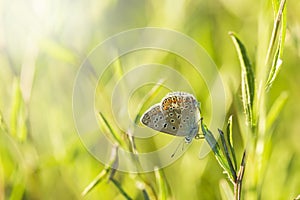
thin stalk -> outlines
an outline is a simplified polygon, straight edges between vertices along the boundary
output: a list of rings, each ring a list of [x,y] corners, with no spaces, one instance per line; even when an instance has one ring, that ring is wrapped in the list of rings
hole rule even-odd
[[[246,157],[246,149],[243,154],[243,155],[239,171],[237,177],[236,181],[234,185],[234,192],[235,200],[239,200],[241,199],[242,183],[244,175],[246,163],[245,161]]]
[[[131,200],[132,199],[125,191],[122,187],[120,183],[116,180],[113,178],[109,179],[111,180],[121,193],[127,200]]]

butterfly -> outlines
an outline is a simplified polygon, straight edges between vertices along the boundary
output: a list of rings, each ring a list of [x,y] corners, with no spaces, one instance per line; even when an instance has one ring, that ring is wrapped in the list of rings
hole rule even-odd
[[[171,92],[164,97],[161,102],[154,105],[147,110],[142,116],[140,122],[145,125],[157,131],[176,136],[180,136],[185,137],[185,143],[190,143],[194,137],[199,138],[198,130],[199,132],[199,122],[201,117],[200,110],[200,104],[193,95],[188,93],[182,92]]]

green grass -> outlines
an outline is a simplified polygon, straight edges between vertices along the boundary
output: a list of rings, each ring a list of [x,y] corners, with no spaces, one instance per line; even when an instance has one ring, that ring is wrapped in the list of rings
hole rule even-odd
[[[299,117],[300,107],[298,102],[300,98],[299,90],[300,26],[300,4],[296,1],[275,0],[259,2],[251,0],[244,1],[242,5],[237,1],[186,1],[182,2],[134,1],[77,1],[73,3],[46,1],[44,5],[32,2],[26,3],[4,0],[0,9],[0,178],[0,199],[217,199],[231,199],[240,195],[242,199],[295,199],[300,193],[300,178]],[[146,26],[163,27],[181,32],[189,36],[204,47],[217,65],[225,85],[226,95],[226,115],[223,120],[228,123],[219,125],[220,131],[209,128],[209,123],[212,117],[210,96],[204,81],[198,79],[195,71],[189,71],[189,63],[167,52],[148,50],[133,52],[133,56],[123,55],[111,65],[112,67],[104,72],[104,80],[99,80],[99,87],[96,94],[104,99],[118,81],[129,72],[126,66],[137,66],[144,63],[159,63],[172,66],[190,80],[193,85],[197,85],[196,95],[201,103],[201,113],[204,118],[201,127],[206,140],[194,140],[191,147],[174,163],[162,169],[155,168],[152,172],[142,173],[132,173],[115,170],[118,165],[118,149],[123,148],[136,154],[158,148],[173,138],[164,134],[159,134],[147,139],[139,139],[130,134],[130,130],[122,130],[115,122],[109,106],[99,111],[97,117],[100,130],[115,144],[108,163],[104,164],[96,160],[87,150],[77,134],[72,113],[72,98],[73,86],[80,64],[93,48],[112,35],[128,29]],[[169,90],[163,86],[168,80],[162,79],[157,82],[141,87],[139,91],[132,94],[131,116],[134,123],[138,124],[141,114],[149,107],[160,100]],[[198,158],[199,151],[205,141],[214,149],[203,159]],[[133,157],[137,168],[141,167],[139,159]],[[92,77],[92,81],[97,81],[98,77]]]

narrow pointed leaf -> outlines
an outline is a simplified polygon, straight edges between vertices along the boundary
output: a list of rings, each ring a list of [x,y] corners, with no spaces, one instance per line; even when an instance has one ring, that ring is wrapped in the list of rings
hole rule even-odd
[[[277,76],[282,62],[281,58],[282,56],[286,32],[286,12],[284,8],[285,8],[286,0],[281,0],[279,5],[279,0],[273,0],[274,10],[275,14],[274,24],[270,41],[266,59],[266,63],[267,67],[270,66],[270,71],[269,71],[267,80],[266,85],[266,90],[269,90]]]
[[[209,145],[213,151],[216,159],[221,167],[223,168],[225,173],[227,173],[228,176],[231,181],[235,180],[230,172],[231,171],[228,163],[226,158],[224,154],[221,150],[215,138],[211,132],[207,127],[201,120],[201,128],[206,141],[207,141]]]
[[[276,119],[279,118],[280,113],[282,110],[288,98],[288,94],[285,92],[283,92],[276,100],[273,104],[267,116],[266,129],[266,130],[270,130],[270,129],[273,125]]]
[[[224,134],[222,130],[218,129],[220,135],[221,141],[224,151],[227,162],[229,166],[230,172],[229,170],[230,175],[233,179],[231,180],[235,181],[237,177],[236,174],[236,172],[232,163],[229,153],[227,146],[226,140],[225,139]]]
[[[100,121],[109,131],[113,137],[119,145],[125,148],[126,146],[125,141],[124,143],[124,139],[123,141],[120,136],[112,127],[109,123],[105,116],[100,112],[99,111],[99,116],[101,121]]]
[[[242,98],[244,110],[246,114],[248,124],[252,125],[252,112],[253,104],[255,89],[255,82],[253,70],[249,59],[247,55],[246,49],[242,43],[234,33],[231,32],[229,33],[234,44],[237,52],[240,63],[242,78],[241,76],[242,82],[241,86],[242,88]]]
[[[228,144],[229,142],[229,145],[231,156],[233,160],[234,169],[237,170],[237,164],[235,152],[233,146],[232,131],[232,116],[230,116],[228,121],[226,133]]]

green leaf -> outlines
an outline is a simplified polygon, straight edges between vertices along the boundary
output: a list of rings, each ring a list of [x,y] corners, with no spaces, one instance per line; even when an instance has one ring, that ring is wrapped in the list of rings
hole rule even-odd
[[[266,62],[267,68],[270,64],[270,71],[269,71],[267,80],[266,85],[266,90],[269,90],[278,74],[280,67],[282,63],[281,57],[282,57],[284,42],[285,42],[286,28],[286,9],[283,8],[285,8],[286,0],[281,0],[279,5],[279,0],[273,0],[274,10],[275,14],[274,24],[270,41],[266,59]]]
[[[100,121],[109,131],[118,144],[123,147],[126,148],[127,146],[124,141],[125,140],[122,140],[120,136],[113,128],[109,123],[105,116],[100,112],[99,111],[99,116],[101,121]]]
[[[90,184],[85,188],[81,194],[82,197],[86,196],[91,190],[103,180],[107,177],[108,174],[111,169],[112,168],[107,167],[103,169]]]
[[[276,52],[275,56],[273,60],[272,66],[270,70],[266,85],[266,90],[268,91],[271,87],[277,76],[280,70],[280,68],[282,64],[282,60],[279,58],[280,48],[278,48]]]
[[[233,179],[233,181],[235,181],[237,177],[236,174],[236,172],[232,163],[231,158],[229,154],[228,147],[227,149],[227,144],[225,139],[224,134],[222,130],[218,129],[220,135],[221,141],[224,151],[227,163],[228,163],[230,171],[229,170],[230,175]]]
[[[25,141],[27,138],[27,130],[26,117],[25,106],[20,87],[20,83],[18,78],[14,78],[13,89],[13,93],[14,91],[12,102],[12,109],[10,119],[10,132],[12,136],[16,138],[20,141]]]
[[[225,173],[227,173],[228,176],[231,181],[234,182],[234,178],[232,174],[231,175],[231,170],[228,163],[226,158],[224,154],[221,150],[215,138],[211,132],[203,122],[203,120],[201,120],[201,128],[206,141],[207,141],[209,145],[213,151],[214,154],[216,159],[221,167],[224,169]]]
[[[229,34],[235,46],[238,56],[240,62],[241,70],[241,76],[242,81],[241,85],[242,89],[242,98],[244,110],[246,114],[248,125],[249,123],[252,127],[253,121],[252,116],[253,110],[252,112],[253,107],[253,103],[255,91],[255,82],[253,70],[249,59],[247,55],[246,49],[243,44],[234,33],[230,32]]]
[[[168,199],[168,185],[165,177],[162,170],[157,168],[156,167],[154,173],[155,171],[156,182],[158,186],[158,199],[164,200]]]
[[[86,196],[91,190],[97,186],[97,185],[108,177],[111,179],[112,179],[115,172],[116,172],[115,170],[116,166],[115,166],[118,161],[118,153],[117,155],[118,150],[118,146],[115,146],[114,149],[112,149],[110,161],[108,165],[106,166],[105,167],[95,178],[83,191],[81,194],[82,197]]]
[[[278,13],[282,12],[281,19],[280,18],[281,24],[281,30],[280,41],[280,45],[278,46],[282,47],[278,49],[280,50],[279,56],[282,57],[284,42],[285,42],[286,30],[286,9],[284,9],[286,1],[287,0],[272,0],[272,2],[274,6],[273,11],[274,9],[275,17],[274,17],[276,20],[276,13],[278,17]]]
[[[235,172],[237,169],[237,164],[235,152],[233,147],[232,130],[232,114],[229,118],[226,131],[227,140],[229,144],[231,155],[232,159],[233,157],[233,161]]]
[[[111,180],[112,182],[118,189],[125,199],[129,200],[133,200],[132,199],[123,188],[121,184],[115,179],[112,178]]]
[[[24,198],[25,189],[26,187],[24,178],[22,172],[19,170],[18,169],[14,175],[15,176],[14,179],[15,180],[13,184],[12,190],[10,194],[9,200],[22,199]]]
[[[223,180],[220,180],[219,186],[222,199],[225,200],[230,200],[234,199],[234,195],[232,190],[231,187],[226,180],[222,179]]]
[[[266,126],[266,130],[270,130],[270,129],[273,125],[276,119],[279,118],[280,113],[282,110],[288,98],[288,94],[286,92],[282,92],[281,94],[276,100],[273,104],[269,112],[268,111]]]

